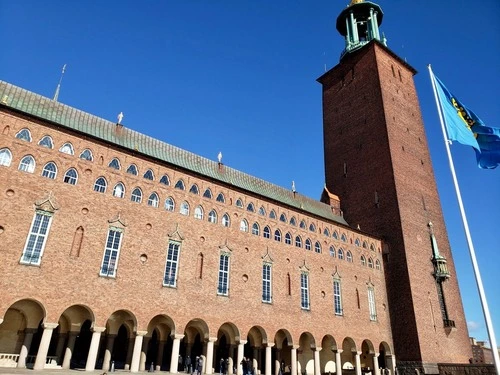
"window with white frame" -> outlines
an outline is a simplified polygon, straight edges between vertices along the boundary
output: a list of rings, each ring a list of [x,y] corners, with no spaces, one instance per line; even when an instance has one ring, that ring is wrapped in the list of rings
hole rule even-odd
[[[227,296],[229,291],[229,266],[230,256],[226,253],[222,253],[220,256],[219,266],[218,281],[218,285],[217,294]]]
[[[169,241],[168,249],[167,253],[165,270],[163,282],[163,286],[176,287],[177,274],[178,270],[178,264],[180,248],[180,243],[175,241]]]
[[[131,196],[131,200],[132,202],[141,203],[142,199],[142,192],[140,188],[135,188],[132,192]]]
[[[117,183],[113,189],[113,196],[120,198],[123,198],[125,193],[125,188],[123,184],[121,183]]]
[[[342,301],[341,288],[341,282],[340,278],[336,277],[338,278],[334,278],[333,283],[334,305],[334,309],[335,315],[343,315]]]
[[[241,219],[240,226],[240,231],[247,232],[248,232],[248,223],[244,218],[242,221]]]
[[[157,208],[159,205],[159,198],[157,193],[156,192],[152,192],[148,199],[148,205]]]
[[[296,236],[295,241],[295,246],[301,248],[302,246],[302,240],[300,236]]]
[[[317,253],[321,253],[321,244],[317,241],[315,244],[315,252]]]
[[[335,247],[334,246],[330,246],[329,250],[330,256],[335,257],[336,255]]]
[[[376,321],[377,319],[374,290],[373,286],[370,285],[368,288],[368,300],[370,319],[372,321]]]
[[[353,257],[351,252],[349,251],[347,251],[346,256],[346,258],[347,262],[352,263],[353,261]]]
[[[74,155],[74,152],[73,145],[69,142],[65,143],[64,143],[59,150],[61,152],[70,155]]]
[[[136,165],[135,164],[131,164],[127,169],[126,172],[130,174],[135,175],[137,176],[138,174],[138,170]]]
[[[54,162],[48,162],[44,167],[42,171],[42,176],[51,179],[55,179],[57,174],[57,168]]]
[[[210,189],[208,188],[207,188],[204,193],[203,196],[205,198],[212,199],[212,193]]]
[[[51,149],[53,149],[53,142],[51,137],[47,135],[40,139],[40,140],[38,143],[38,145]]]
[[[35,162],[34,158],[30,155],[25,155],[20,162],[18,169],[21,171],[23,171],[29,173],[33,173],[35,169]]]
[[[257,235],[257,237],[260,233],[260,229],[259,224],[255,222],[252,226],[252,233],[253,235]]]
[[[11,164],[12,159],[12,155],[9,149],[5,148],[1,149],[0,150],[0,165],[3,166],[9,167]]]
[[[212,210],[209,212],[208,219],[209,222],[214,224],[217,223],[217,214],[215,210]]]
[[[160,180],[160,184],[167,185],[167,186],[171,184],[170,183],[169,179],[167,175],[163,175]]]
[[[287,245],[291,245],[292,243],[292,237],[290,233],[288,231],[285,236],[285,242]]]
[[[165,201],[165,210],[170,211],[174,211],[175,209],[175,202],[173,198],[172,197],[168,197]]]
[[[307,250],[311,250],[311,242],[309,238],[307,238],[305,242],[305,249]]]
[[[216,201],[221,203],[225,203],[225,198],[223,193],[219,193],[216,198]]]
[[[339,260],[343,260],[344,258],[344,250],[341,248],[339,248],[338,253],[338,258]]]
[[[101,193],[103,193],[106,191],[107,185],[106,179],[104,177],[100,177],[95,181],[94,186],[94,191]]]
[[[185,201],[181,203],[180,208],[180,214],[187,216],[189,215],[189,204]]]
[[[20,262],[21,264],[32,265],[40,265],[41,260],[48,235],[52,219],[52,213],[44,211],[37,210],[33,219],[27,239],[24,248]]]
[[[185,186],[183,180],[181,179],[179,180],[178,180],[174,187],[175,189],[184,190],[185,190]]]
[[[80,155],[79,158],[85,160],[89,161],[93,161],[93,155],[91,150],[89,149],[84,149]]]
[[[118,170],[122,169],[121,168],[121,165],[119,159],[115,158],[114,158],[109,162],[108,167]]]
[[[197,185],[195,184],[193,184],[190,189],[189,192],[196,195],[199,195],[199,189]]]
[[[78,178],[78,174],[76,170],[73,168],[71,168],[66,171],[66,172],[63,179],[63,182],[66,183],[73,185],[76,185],[77,183]]]
[[[150,180],[154,180],[154,174],[152,170],[150,169],[149,169],[144,173],[143,178]]]
[[[204,212],[202,207],[201,206],[197,206],[194,211],[194,218],[196,219],[203,220]]]
[[[227,213],[223,215],[222,220],[222,225],[225,227],[229,227],[230,225],[230,219],[228,214]]]
[[[281,242],[281,236],[282,238],[281,232],[278,228],[277,230],[275,230],[274,236],[274,240],[278,242]]]
[[[270,237],[270,232],[271,232],[269,227],[267,225],[265,228],[264,226],[263,233],[263,237],[269,239]]]
[[[263,263],[262,274],[262,302],[267,303],[271,303],[272,301],[272,267],[271,263],[265,262]]]
[[[302,272],[300,276],[301,296],[301,308],[307,310],[311,309],[310,308],[309,293],[309,277],[308,273],[304,272]]]
[[[27,142],[31,142],[32,141],[31,134],[29,130],[25,128],[25,129],[20,130],[16,135],[15,137],[18,139],[21,139],[27,141]]]
[[[121,245],[123,234],[122,230],[118,228],[110,227],[108,231],[105,247],[103,258],[100,271],[100,276],[107,277],[116,277],[118,261]]]

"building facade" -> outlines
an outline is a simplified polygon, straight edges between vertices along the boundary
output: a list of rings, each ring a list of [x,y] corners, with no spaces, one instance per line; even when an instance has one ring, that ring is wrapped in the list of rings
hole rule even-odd
[[[326,183],[320,202],[194,154],[4,82],[0,82],[0,251],[2,263],[0,305],[0,366],[102,369],[121,368],[135,372],[151,368],[175,373],[202,359],[202,372],[208,375],[220,369],[221,359],[229,374],[242,374],[244,367],[265,374],[377,373],[386,368],[394,374],[401,359],[400,371],[436,372],[438,362],[467,363],[471,356],[466,326],[412,78],[415,71],[392,53],[380,39],[381,8],[370,2],[355,1],[339,15],[337,27],[346,38],[346,48],[339,64],[319,79],[323,86]],[[347,110],[363,102],[362,111]],[[374,182],[357,186],[356,180]],[[409,178],[418,175],[421,185]]]

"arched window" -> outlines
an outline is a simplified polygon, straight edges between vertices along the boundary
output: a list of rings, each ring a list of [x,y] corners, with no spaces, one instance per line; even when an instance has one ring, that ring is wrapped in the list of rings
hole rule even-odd
[[[258,223],[255,222],[252,226],[252,234],[254,235],[258,235],[256,236],[260,235],[260,228],[258,224]]]
[[[363,241],[362,246],[363,248],[367,249],[368,248],[368,244],[367,241]]]
[[[101,177],[97,178],[94,184],[94,191],[101,193],[105,193],[107,186],[107,182],[105,178],[104,177]]]
[[[305,242],[305,249],[307,250],[311,250],[311,243],[310,239],[307,238]]]
[[[74,155],[74,150],[73,145],[69,142],[67,142],[63,144],[59,150],[61,152],[70,155]]]
[[[24,128],[17,133],[15,137],[18,139],[25,140],[23,141],[31,142],[32,140],[30,131],[26,128]]]
[[[187,216],[189,215],[189,204],[185,201],[181,203],[180,208],[180,214]]]
[[[167,175],[163,175],[160,180],[159,183],[168,186],[170,185],[170,181]]]
[[[302,248],[302,240],[300,236],[296,236],[295,241],[295,246],[301,248]]]
[[[247,211],[251,212],[255,212],[255,208],[253,204],[254,203],[249,203],[247,206]]]
[[[138,174],[138,169],[136,165],[135,164],[131,164],[127,169],[126,172],[130,174],[135,175],[137,176]]]
[[[185,186],[183,180],[181,179],[179,179],[175,185],[174,187],[177,189],[181,190],[185,190]]]
[[[244,232],[248,232],[248,223],[244,218],[242,221],[241,219],[240,226],[240,231]]]
[[[83,160],[92,161],[93,161],[93,155],[91,150],[89,149],[84,149],[80,155],[79,158]]]
[[[152,192],[148,199],[148,205],[157,208],[159,205],[159,198],[157,193],[156,192]]]
[[[189,191],[190,193],[198,195],[199,194],[199,190],[197,185],[195,184],[193,184],[190,189]]]
[[[142,199],[142,192],[140,188],[136,187],[132,192],[131,196],[131,200],[132,202],[141,203]]]
[[[122,169],[121,168],[120,161],[116,158],[114,158],[109,162],[108,167],[118,170]]]
[[[343,242],[347,242],[347,237],[343,232],[341,236],[341,241]]]
[[[338,240],[339,236],[338,238],[338,233],[339,232],[335,231],[332,233],[332,237],[337,240]]]
[[[328,228],[324,228],[323,233],[325,236],[330,237],[330,233]]]
[[[276,219],[276,212],[273,210],[271,210],[269,216],[269,218],[274,219]]]
[[[283,212],[280,216],[279,220],[284,223],[287,223],[287,218],[285,214]]]
[[[289,225],[296,226],[297,226],[297,222],[295,217],[292,216],[289,223],[291,224]]]
[[[57,174],[57,166],[52,162],[48,162],[44,167],[42,171],[42,176],[51,179],[55,179]]]
[[[362,254],[360,261],[361,259],[361,264],[362,266],[366,266],[366,259]]]
[[[263,230],[263,237],[269,239],[270,237],[271,230],[270,229],[268,226],[265,226]]]
[[[217,214],[215,210],[211,210],[209,213],[208,217],[208,221],[211,223],[217,223]]]
[[[379,260],[377,259],[375,263],[375,266],[376,270],[380,270],[381,268],[381,264]]]
[[[373,251],[375,251],[375,247],[372,243],[370,246],[370,250]]]
[[[336,255],[335,247],[334,246],[330,246],[329,251],[330,256],[335,257]]]
[[[266,211],[264,207],[262,205],[259,209],[258,214],[262,216],[266,216]]]
[[[205,198],[212,199],[212,193],[210,189],[208,188],[207,188],[204,193],[203,196]]]
[[[305,222],[303,219],[300,223],[300,225],[299,225],[301,229],[306,229],[306,227],[307,227]]]
[[[338,251],[338,258],[339,260],[343,260],[344,258],[344,250],[341,248],[339,248]]]
[[[118,183],[117,183],[113,189],[113,196],[120,198],[123,198],[125,194],[125,189],[124,185],[120,182]]]
[[[203,220],[204,212],[202,207],[201,206],[197,206],[194,211],[194,218],[196,219]]]
[[[356,238],[355,242],[355,246],[358,247],[362,246],[361,245],[361,243],[359,239],[360,238]]]
[[[216,201],[221,203],[225,203],[225,197],[223,193],[219,193],[217,196]]]
[[[35,162],[34,158],[30,155],[25,155],[27,156],[23,157],[19,165],[18,169],[21,171],[27,172],[29,173],[33,173],[35,169]]]
[[[53,149],[53,141],[51,137],[47,135],[43,137],[42,137],[38,143],[38,145],[51,149]]]
[[[225,227],[229,227],[230,225],[230,218],[228,214],[227,213],[223,215],[222,220],[222,225]]]
[[[168,197],[165,201],[165,206],[164,204],[165,210],[170,211],[174,211],[175,209],[175,202],[173,198],[172,197]]]
[[[309,229],[311,232],[315,232],[316,230],[316,228],[314,224],[312,222],[309,227]]]
[[[5,148],[1,149],[0,150],[0,165],[2,166],[9,167],[11,164],[12,159],[12,155],[9,149]]]
[[[235,204],[237,206],[235,207],[243,208],[243,203],[241,199],[239,198],[238,198]]]
[[[347,250],[346,257],[347,262],[353,263],[351,262],[353,262],[353,258],[351,253],[352,252],[348,251]]]
[[[291,234],[287,232],[285,235],[285,242],[287,245],[291,245],[292,243],[292,238]]]
[[[276,229],[274,233],[274,240],[280,242],[281,242],[281,235],[282,237],[280,230],[278,229]]]
[[[321,244],[318,242],[316,242],[315,245],[315,252],[317,253],[321,253]]]
[[[374,268],[374,266],[372,258],[368,258],[368,262],[367,263],[369,268]]]
[[[77,171],[73,168],[71,168],[66,171],[66,172],[63,179],[63,182],[66,183],[73,185],[76,185],[77,183],[78,175]]]
[[[154,174],[152,170],[150,169],[149,169],[144,173],[143,178],[153,181],[154,179]]]

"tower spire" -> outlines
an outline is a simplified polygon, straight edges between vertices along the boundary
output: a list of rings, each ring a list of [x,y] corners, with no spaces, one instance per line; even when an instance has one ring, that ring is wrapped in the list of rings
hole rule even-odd
[[[63,77],[66,68],[66,64],[63,65],[62,70],[58,84],[55,92],[53,100],[57,102]]]

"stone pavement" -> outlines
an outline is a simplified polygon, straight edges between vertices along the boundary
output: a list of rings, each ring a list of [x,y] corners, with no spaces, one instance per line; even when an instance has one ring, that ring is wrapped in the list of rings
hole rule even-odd
[[[88,372],[83,369],[73,369],[69,370],[61,369],[49,369],[39,370],[35,371],[31,369],[20,369],[16,368],[0,367],[0,375],[83,375],[87,374],[98,375],[104,374],[102,370],[96,370]],[[109,372],[106,374],[111,375],[115,374],[118,375],[124,375],[131,372],[127,370],[118,370],[114,372]],[[165,371],[156,371],[155,373],[158,375],[170,375],[170,373]],[[137,374],[145,374],[147,373],[152,374],[147,371],[142,372],[138,372]],[[178,373],[181,374],[186,374],[184,373]]]

